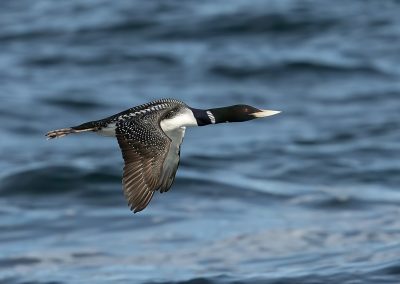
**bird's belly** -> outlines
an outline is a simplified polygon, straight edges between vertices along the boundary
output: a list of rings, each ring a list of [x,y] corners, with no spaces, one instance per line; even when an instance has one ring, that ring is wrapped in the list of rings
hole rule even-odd
[[[107,136],[112,137],[116,136],[116,123],[112,123],[110,124],[109,124],[105,127],[104,127],[97,131],[97,133],[103,136]]]

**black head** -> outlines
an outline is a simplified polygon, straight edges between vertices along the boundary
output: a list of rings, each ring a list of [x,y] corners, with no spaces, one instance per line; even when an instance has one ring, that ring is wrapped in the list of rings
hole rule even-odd
[[[231,106],[211,109],[207,110],[191,109],[196,119],[199,126],[211,124],[221,123],[228,122],[241,122],[272,115],[279,113],[279,111],[264,110],[260,109],[247,105],[235,105]]]
[[[235,105],[231,106],[219,108],[209,110],[213,113],[216,120],[216,123],[231,122],[241,122],[251,120],[257,118],[252,114],[257,113],[263,111],[261,110],[256,108],[248,105]]]

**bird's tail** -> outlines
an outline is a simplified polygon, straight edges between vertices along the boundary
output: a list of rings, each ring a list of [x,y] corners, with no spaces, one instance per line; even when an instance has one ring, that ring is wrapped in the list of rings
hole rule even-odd
[[[81,125],[68,128],[57,129],[55,130],[50,131],[44,135],[49,139],[60,138],[73,133],[78,133],[90,131],[97,131],[99,128],[95,126],[93,122],[90,122],[82,124]]]

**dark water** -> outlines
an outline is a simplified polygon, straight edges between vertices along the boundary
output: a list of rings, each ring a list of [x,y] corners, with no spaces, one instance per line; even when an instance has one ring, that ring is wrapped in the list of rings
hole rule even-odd
[[[247,1],[188,1],[2,0],[0,4],[0,283],[7,283],[281,283],[400,283],[400,1]],[[147,209],[135,216],[129,211],[121,191],[122,159],[115,139],[84,135],[46,142],[43,135],[49,130],[104,117],[138,104],[162,97],[178,97],[197,109],[242,103],[284,111],[280,116],[246,123],[189,129],[182,150],[182,163],[172,190],[166,194],[157,194]]]

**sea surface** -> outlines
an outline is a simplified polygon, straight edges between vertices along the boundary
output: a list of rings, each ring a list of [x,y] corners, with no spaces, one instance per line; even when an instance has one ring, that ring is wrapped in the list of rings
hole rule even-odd
[[[400,1],[386,1],[205,0],[110,1],[106,0],[1,0],[0,8],[0,284],[109,283],[180,284],[319,284],[400,283]],[[147,209],[137,214],[130,212],[121,190],[122,157],[115,139],[86,133],[46,142],[44,135],[47,131],[105,117],[138,104],[165,97],[177,98],[196,108],[211,108],[241,103],[282,111],[281,115],[244,123],[215,125],[187,130],[176,180],[169,193],[155,195]]]

